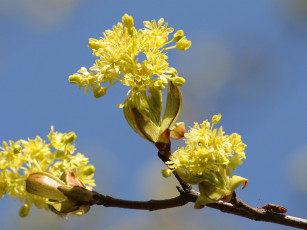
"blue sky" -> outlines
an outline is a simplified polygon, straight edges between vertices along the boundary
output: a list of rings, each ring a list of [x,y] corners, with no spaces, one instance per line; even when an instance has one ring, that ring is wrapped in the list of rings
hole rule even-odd
[[[63,132],[75,131],[77,135],[76,148],[87,156],[97,169],[96,175],[97,191],[124,199],[146,200],[171,197],[177,194],[174,180],[162,178],[160,172],[164,167],[157,157],[156,149],[149,143],[138,137],[126,123],[121,109],[115,107],[124,101],[127,88],[119,86],[112,87],[104,98],[96,99],[90,94],[86,95],[74,85],[70,85],[67,78],[82,66],[90,67],[95,59],[87,45],[89,37],[99,38],[102,32],[119,22],[124,13],[132,14],[137,28],[142,28],[142,21],[163,18],[172,28],[184,30],[188,39],[192,40],[192,47],[186,52],[170,50],[169,61],[188,82],[182,89],[184,101],[182,113],[179,119],[188,125],[208,119],[214,114],[222,113],[221,124],[227,134],[238,132],[247,146],[246,152],[247,158],[235,173],[249,179],[247,189],[238,191],[238,196],[253,206],[260,206],[258,199],[265,203],[275,203],[287,207],[290,215],[304,217],[307,191],[306,181],[307,137],[306,131],[307,67],[307,4],[302,1],[278,0],[240,1],[147,1],[49,0],[40,1],[20,0],[0,0],[0,25],[2,29],[0,36],[0,98],[1,118],[0,141],[34,138],[38,135],[45,138],[53,124],[56,130]],[[0,201],[1,221],[7,229],[38,229],[43,228],[76,229],[100,227],[107,229],[120,229],[123,225],[132,229],[155,229],[167,226],[171,229],[186,229],[188,225],[196,229],[219,229],[231,226],[237,229],[288,229],[275,225],[251,221],[207,208],[203,210],[193,210],[192,205],[183,208],[153,213],[140,211],[95,207],[83,217],[71,218],[67,221],[59,219],[50,213],[32,209],[29,217],[22,219],[18,217],[20,202],[5,198]],[[183,143],[173,144],[173,150]]]

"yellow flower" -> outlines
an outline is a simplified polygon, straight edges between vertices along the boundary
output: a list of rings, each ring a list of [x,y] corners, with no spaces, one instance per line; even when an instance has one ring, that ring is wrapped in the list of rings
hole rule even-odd
[[[103,37],[98,40],[93,38],[89,39],[89,48],[93,49],[93,54],[98,57],[94,65],[87,70],[84,66],[76,73],[70,76],[69,80],[71,84],[78,84],[80,88],[85,87],[85,94],[90,87],[96,98],[104,96],[109,88],[113,85],[119,82],[129,87],[128,98],[131,97],[135,104],[145,101],[140,110],[149,110],[146,100],[148,100],[146,93],[153,89],[163,90],[170,80],[174,79],[180,86],[185,82],[183,78],[178,78],[176,69],[170,67],[167,61],[168,57],[166,51],[170,49],[177,48],[176,45],[171,47],[164,47],[174,41],[178,43],[178,38],[183,44],[186,40],[181,29],[174,38],[169,40],[169,34],[173,32],[173,28],[169,28],[162,17],[157,23],[155,20],[144,22],[145,29],[136,30],[132,16],[126,14],[122,18],[122,23],[113,26],[112,30],[107,30],[103,33]],[[180,44],[181,49],[187,49],[189,46]]]
[[[20,211],[20,216],[24,217],[28,215],[30,208],[33,204],[38,208],[44,208],[48,210],[48,200],[44,198],[26,192],[25,187],[25,182],[30,173],[35,172],[46,172],[58,178],[65,174],[66,171],[71,170],[75,172],[82,181],[86,184],[88,189],[91,189],[95,184],[93,178],[95,169],[93,165],[88,165],[89,161],[83,154],[79,153],[73,155],[75,148],[73,144],[76,138],[75,132],[65,133],[54,132],[54,128],[51,126],[51,131],[48,135],[49,143],[47,143],[38,136],[34,139],[22,140],[15,142],[12,141],[4,142],[0,148],[0,199],[6,194],[12,197],[18,198],[21,202],[25,202]]]
[[[177,43],[176,48],[179,50],[183,50],[183,51],[188,49],[191,45],[191,41],[190,41],[185,38],[180,39]]]
[[[213,125],[218,123],[221,117],[221,114],[213,116],[212,121],[212,127],[207,120],[201,124],[195,123],[194,127],[187,133],[185,133],[186,141],[186,146],[184,149],[183,147],[174,152],[167,163],[170,168],[162,174],[166,176],[170,175],[169,170],[176,171],[181,178],[188,183],[200,185],[201,198],[196,203],[196,209],[207,203],[212,202],[222,199],[230,199],[233,192],[240,184],[246,185],[247,181],[244,177],[232,176],[231,169],[236,171],[236,166],[242,163],[242,159],[246,157],[244,151],[246,146],[241,140],[241,136],[235,133],[229,136],[224,133],[222,126],[218,129],[213,129]]]

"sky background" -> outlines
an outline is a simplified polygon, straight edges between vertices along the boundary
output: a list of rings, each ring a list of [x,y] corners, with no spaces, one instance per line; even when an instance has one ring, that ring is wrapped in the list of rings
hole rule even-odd
[[[162,178],[160,170],[166,168],[157,157],[157,152],[154,146],[142,139],[127,125],[121,109],[115,107],[125,100],[127,88],[117,85],[111,88],[103,98],[95,99],[90,92],[87,96],[74,85],[69,85],[68,76],[76,72],[81,66],[90,67],[96,60],[88,46],[88,38],[99,38],[102,32],[118,23],[126,12],[133,16],[136,28],[143,28],[142,21],[163,18],[176,30],[182,29],[193,44],[188,51],[169,50],[169,64],[178,70],[179,76],[186,77],[186,84],[182,87],[183,99],[183,109],[179,121],[184,121],[187,127],[207,119],[218,113],[222,114],[221,124],[227,134],[239,133],[247,145],[246,154],[247,158],[235,173],[250,180],[246,189],[237,191],[238,198],[253,206],[260,206],[259,199],[264,203],[275,203],[288,208],[288,215],[306,218],[307,194],[307,102],[307,4],[305,0],[212,1],[204,0],[177,1],[103,0],[0,0],[0,123],[0,141],[34,138],[38,135],[45,138],[53,124],[56,131],[65,132],[75,131],[77,135],[76,149],[86,155],[96,167],[96,191],[122,199],[143,200],[171,198],[178,195],[175,180]],[[72,217],[67,220],[58,218],[49,212],[32,208],[29,216],[23,219],[18,216],[21,203],[5,196],[0,202],[0,222],[4,229],[66,229],[105,229],[109,230],[126,229],[237,229],[289,229],[278,225],[253,221],[211,209],[194,210],[192,203],[181,208],[154,212],[98,207],[92,207],[89,213],[81,217]],[[184,143],[173,143],[173,150]]]

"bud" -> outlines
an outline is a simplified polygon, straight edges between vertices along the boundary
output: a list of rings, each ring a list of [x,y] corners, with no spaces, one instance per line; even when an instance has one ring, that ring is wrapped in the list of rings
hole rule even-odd
[[[173,40],[177,42],[184,37],[184,31],[183,30],[179,30],[174,34],[173,39]]]
[[[93,90],[94,96],[95,98],[99,98],[105,95],[107,90],[106,88],[100,86],[94,89]]]
[[[95,167],[92,165],[88,165],[87,167],[86,165],[82,171],[84,176],[88,177],[89,176],[93,175],[95,171]]]
[[[62,185],[58,187],[58,190],[64,193],[67,197],[76,202],[93,202],[94,200],[94,196],[93,192],[85,188],[84,188],[77,186],[71,187],[66,185]]]
[[[30,209],[30,206],[28,204],[24,204],[21,208],[19,212],[19,216],[22,217],[27,217],[29,213]]]
[[[190,41],[185,38],[180,39],[177,43],[176,46],[176,48],[179,50],[183,50],[183,51],[188,49],[191,45],[191,41]]]
[[[96,193],[86,189],[83,183],[72,171],[68,171],[65,175],[63,173],[62,177],[65,176],[66,184],[59,179],[47,173],[41,172],[36,172],[30,174],[26,181],[26,190],[30,193],[46,198],[48,198],[48,208],[53,212],[59,215],[64,215],[70,213],[81,215],[85,213],[90,209],[90,205],[97,202]],[[21,208],[20,213],[21,216],[27,216],[29,211],[29,206],[26,204]]]
[[[221,114],[217,114],[219,115],[214,115],[212,118],[212,124],[216,124],[220,121],[221,117]]]
[[[165,89],[165,85],[167,85],[167,81],[164,81],[164,80],[160,78],[161,79],[157,79],[154,83],[154,86],[156,89],[161,91]]]
[[[79,84],[81,79],[79,75],[71,75],[70,74],[69,79],[70,84]]]
[[[122,20],[124,27],[128,28],[129,29],[133,27],[134,25],[133,17],[128,15],[129,14],[125,14],[122,18]]]
[[[56,159],[60,159],[64,157],[65,156],[65,152],[57,150],[55,150],[54,153]]]
[[[166,169],[162,170],[162,172],[163,177],[167,178],[165,177],[170,177],[172,175],[172,171],[169,169]]]
[[[26,188],[27,192],[43,197],[50,199],[55,200],[61,201],[66,199],[66,196],[61,192],[57,189],[58,186],[65,185],[65,183],[59,179],[55,177],[50,174],[42,172],[35,172],[30,174],[26,180]]]
[[[13,149],[14,153],[14,154],[21,153],[22,149],[23,148],[19,145],[14,145]]]
[[[68,144],[73,143],[76,139],[77,137],[75,133],[73,132],[71,132],[65,135],[65,143]]]
[[[89,43],[88,47],[91,49],[99,49],[101,46],[101,42],[99,40],[92,38],[89,39]]]
[[[185,79],[181,77],[178,76],[171,79],[171,80],[174,85],[180,87],[184,85],[185,83]]]
[[[48,206],[51,211],[59,215],[64,214],[70,213],[78,210],[79,209],[79,205],[77,205],[75,201],[72,201],[68,199],[65,200],[57,202],[50,202],[50,204]]]

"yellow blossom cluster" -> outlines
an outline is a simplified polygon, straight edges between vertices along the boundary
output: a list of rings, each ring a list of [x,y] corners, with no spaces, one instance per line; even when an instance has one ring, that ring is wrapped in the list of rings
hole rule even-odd
[[[175,48],[179,50],[187,50],[191,45],[191,41],[186,39],[182,30],[178,30],[169,41],[169,34],[173,32],[174,28],[169,28],[162,17],[157,23],[155,20],[150,21],[144,21],[144,29],[137,30],[134,26],[134,22],[132,16],[125,14],[122,19],[122,23],[113,26],[113,30],[106,30],[100,39],[89,38],[89,48],[93,49],[93,54],[98,58],[93,66],[88,70],[83,66],[77,73],[70,76],[69,80],[71,84],[78,84],[79,88],[85,87],[85,93],[87,93],[90,87],[95,97],[98,98],[104,96],[108,88],[119,82],[130,87],[131,97],[139,97],[146,100],[146,92],[157,90],[163,90],[170,80],[177,86],[182,86],[185,82],[184,78],[178,76],[176,68],[169,67],[168,61],[167,50]],[[165,47],[174,41],[176,45],[167,47]]]
[[[174,152],[169,161],[167,162],[169,169],[163,170],[162,172],[165,177],[170,176],[175,169],[179,176],[188,183],[202,185],[200,189],[201,194],[208,198],[206,201],[210,200],[215,201],[221,199],[229,198],[236,187],[242,184],[246,185],[247,181],[246,179],[236,176],[233,177],[231,170],[236,170],[236,166],[242,163],[242,159],[246,157],[244,152],[246,145],[241,141],[241,136],[236,133],[229,135],[224,135],[225,133],[222,127],[218,129],[213,129],[213,126],[219,122],[221,114],[213,116],[211,125],[208,119],[201,124],[195,123],[194,127],[189,132],[184,135],[186,139],[186,147],[183,147]]]
[[[0,148],[0,200],[6,194],[17,199],[21,202],[26,202],[20,209],[20,216],[24,217],[28,215],[30,208],[33,204],[39,208],[44,208],[48,211],[48,200],[45,198],[31,194],[26,191],[25,182],[31,172],[46,172],[58,178],[62,179],[68,170],[74,171],[78,178],[82,180],[86,184],[88,189],[91,189],[95,184],[93,178],[95,169],[93,165],[88,165],[89,161],[82,153],[73,154],[76,150],[73,144],[76,138],[75,132],[65,133],[54,132],[54,128],[51,126],[51,131],[48,136],[49,143],[47,143],[38,136],[34,139],[4,142]]]

